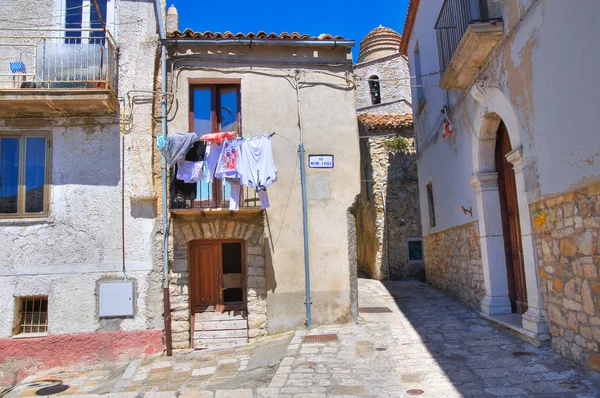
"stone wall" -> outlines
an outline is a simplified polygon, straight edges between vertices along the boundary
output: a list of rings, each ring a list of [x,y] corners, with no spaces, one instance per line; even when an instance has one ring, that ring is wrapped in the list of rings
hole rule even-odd
[[[425,269],[428,283],[446,292],[479,310],[481,301],[485,294],[482,262],[480,248],[480,240],[477,221],[428,235],[424,237]]]
[[[387,279],[387,260],[390,267],[390,276],[394,279],[418,277],[423,264],[409,264],[407,242],[408,238],[421,237],[421,230],[416,163],[416,153],[397,153],[385,147],[385,142],[396,134],[412,140],[412,130],[393,131],[385,130],[367,130],[362,124],[359,128],[361,136],[361,177],[362,183],[357,212],[357,257],[359,270],[378,280]],[[384,209],[382,190],[385,196],[385,208],[387,212],[387,218]]]
[[[578,363],[600,370],[600,281],[598,268],[600,264],[600,183],[576,191],[563,194],[530,205],[536,244],[538,271],[551,335],[552,348],[560,354]]]
[[[186,216],[176,216],[173,220],[169,246],[173,248],[169,253],[170,267],[170,297],[172,320],[172,327],[173,349],[190,348],[190,333],[191,329],[189,301],[189,282],[188,243],[194,240],[203,239],[237,239],[245,241],[247,281],[246,282],[249,337],[254,338],[267,335],[267,313],[266,298],[267,292],[264,227],[262,214],[244,215],[240,214],[228,215]]]
[[[360,63],[354,66],[354,73],[356,80],[356,106],[359,111],[367,111],[370,113],[378,113],[382,114],[393,113],[411,113],[411,94],[409,84],[401,84],[409,82],[409,73],[407,60],[398,54],[374,60]],[[379,76],[380,82],[381,104],[372,106],[368,80],[372,75]]]

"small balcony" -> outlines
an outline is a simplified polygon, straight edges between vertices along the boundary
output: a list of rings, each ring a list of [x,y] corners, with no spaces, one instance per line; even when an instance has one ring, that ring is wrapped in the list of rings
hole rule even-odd
[[[172,180],[171,186],[170,205],[170,213],[177,215],[189,215],[213,213],[213,214],[224,213],[258,213],[262,211],[260,201],[257,192],[253,189],[245,186],[241,186],[239,200],[239,209],[235,211],[229,210],[230,201],[232,186],[228,181],[215,178],[212,184],[208,184],[202,181],[194,184],[185,184],[181,181]]]
[[[443,74],[439,84],[442,89],[464,89],[475,76],[485,60],[503,36],[503,24],[501,18],[490,18],[487,0],[445,0],[435,25],[438,47],[440,70]]]
[[[95,116],[115,115],[119,108],[117,96],[117,54],[116,47],[111,37],[106,36],[106,32],[88,29],[79,31],[65,30],[58,32],[40,32],[36,30],[15,30],[0,33],[0,50],[2,54],[0,62],[0,117]]]

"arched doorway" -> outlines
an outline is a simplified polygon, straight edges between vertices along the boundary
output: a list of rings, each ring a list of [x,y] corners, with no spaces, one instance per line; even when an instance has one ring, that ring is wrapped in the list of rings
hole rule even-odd
[[[509,135],[505,125],[502,121],[499,126],[496,139],[495,156],[496,170],[498,174],[498,186],[504,243],[504,249],[506,260],[506,267],[508,283],[508,293],[512,311],[521,314],[525,313],[528,309],[526,284],[521,233],[520,219],[515,174],[512,164],[507,160],[506,155],[512,152],[512,148]]]

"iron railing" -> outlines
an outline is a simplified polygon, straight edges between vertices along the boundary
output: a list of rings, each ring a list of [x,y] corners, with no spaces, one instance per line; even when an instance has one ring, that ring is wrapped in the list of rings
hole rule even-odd
[[[172,188],[170,206],[171,210],[180,209],[228,209],[231,195],[231,185],[223,182],[223,180],[214,178],[212,185],[201,182],[194,184],[196,188],[179,190]],[[260,208],[261,204],[257,192],[253,189],[242,185],[240,189],[239,208],[241,209]]]
[[[459,44],[468,28],[470,24],[488,22],[500,20],[499,18],[490,18],[487,4],[487,0],[445,0],[443,4],[435,25],[437,39],[440,70],[443,73],[447,68]]]
[[[90,29],[79,31],[75,38],[72,31],[47,31],[43,32],[27,30],[23,31],[13,30],[11,35],[0,35],[0,89],[107,89],[117,92],[117,72],[116,45],[110,36],[104,37],[99,35],[105,32]]]

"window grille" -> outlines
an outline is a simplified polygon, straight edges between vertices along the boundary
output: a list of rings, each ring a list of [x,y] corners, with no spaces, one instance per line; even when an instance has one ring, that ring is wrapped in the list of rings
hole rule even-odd
[[[17,330],[18,334],[29,333],[43,333],[47,332],[48,326],[48,297],[21,297],[19,300],[19,322]]]

